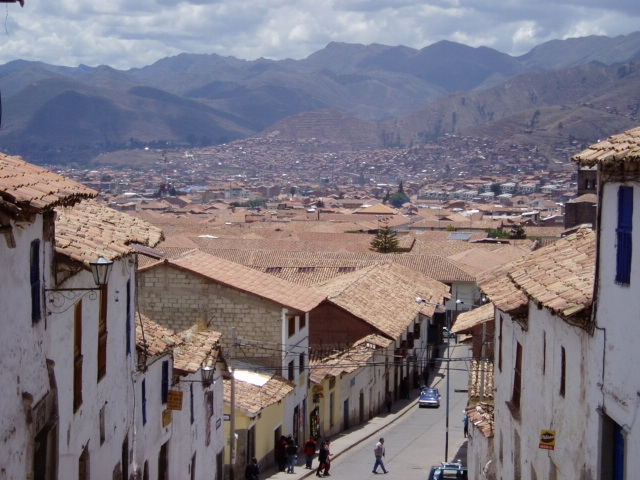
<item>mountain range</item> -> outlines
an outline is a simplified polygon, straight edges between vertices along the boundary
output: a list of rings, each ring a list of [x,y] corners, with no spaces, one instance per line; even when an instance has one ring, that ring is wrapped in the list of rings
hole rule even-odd
[[[73,68],[18,60],[0,66],[0,88],[2,96],[1,150],[40,164],[84,162],[103,152],[145,146],[206,146],[258,135],[272,135],[288,141],[316,137],[348,149],[402,147],[425,143],[449,134],[490,135],[503,142],[536,143],[545,149],[568,139],[589,143],[637,125],[640,105],[640,32],[613,38],[597,36],[550,41],[517,58],[486,47],[474,48],[445,40],[418,50],[402,46],[333,43],[302,60],[244,60],[216,55],[184,54],[160,60],[143,68],[120,71],[107,66]]]

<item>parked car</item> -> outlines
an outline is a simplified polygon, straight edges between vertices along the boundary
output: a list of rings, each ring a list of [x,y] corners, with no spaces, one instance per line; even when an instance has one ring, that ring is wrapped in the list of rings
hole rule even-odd
[[[440,400],[441,396],[437,388],[428,387],[424,387],[421,391],[419,401],[419,408],[426,407],[433,407],[438,408],[440,405]]]
[[[464,480],[468,479],[468,470],[466,467],[462,467],[461,463],[452,463],[442,462],[442,465],[438,466],[432,466],[427,480],[448,480],[453,479],[460,480]]]

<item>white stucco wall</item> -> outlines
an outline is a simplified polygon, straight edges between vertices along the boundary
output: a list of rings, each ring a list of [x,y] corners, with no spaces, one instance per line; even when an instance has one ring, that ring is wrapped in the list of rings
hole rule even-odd
[[[33,397],[30,409],[39,403],[49,390],[49,383],[46,365],[47,354],[44,341],[48,333],[44,317],[36,324],[32,324],[31,315],[31,291],[29,271],[31,241],[42,237],[43,225],[41,216],[37,216],[33,224],[22,223],[13,230],[16,246],[10,249],[4,235],[0,235],[0,283],[2,290],[0,297],[0,324],[2,331],[0,338],[1,365],[0,372],[0,383],[3,387],[0,391],[0,437],[3,441],[0,450],[0,479],[28,478],[31,471],[33,458],[32,437],[36,432],[32,432],[33,423],[27,425],[27,418],[23,400],[23,393]],[[45,257],[44,251],[50,249],[50,244],[41,241],[41,265]]]
[[[623,427],[626,448],[625,461],[626,478],[634,478],[640,470],[640,456],[634,453],[640,451],[640,425],[636,425],[640,404],[640,360],[640,350],[637,346],[636,339],[639,329],[638,313],[640,309],[640,217],[640,182],[629,182],[624,184],[634,188],[634,197],[631,283],[627,286],[617,285],[615,281],[616,265],[616,239],[618,188],[621,184],[617,182],[608,183],[598,181],[602,191],[599,257],[598,299],[596,317],[597,328],[594,335],[594,347],[589,358],[589,370],[595,372],[590,385],[590,401],[593,410],[599,409],[607,414],[614,422]]]
[[[587,372],[585,360],[591,339],[588,333],[561,320],[545,309],[538,309],[532,302],[529,306],[528,331],[523,330],[518,322],[512,321],[508,315],[503,314],[502,345],[497,344],[495,373],[497,389],[495,393],[495,412],[497,469],[503,478],[531,478],[535,474],[539,478],[549,478],[551,470],[556,469],[556,479],[595,478],[597,453],[597,414],[587,406]],[[517,342],[522,346],[522,389],[519,413],[514,416],[507,405],[512,399]],[[539,449],[540,434],[543,429],[556,430],[556,450]],[[564,397],[560,395],[561,371],[561,347],[565,348],[566,368]],[[502,351],[502,370],[498,368],[500,347]],[[500,336],[499,315],[495,335]]]
[[[134,366],[135,348],[132,342],[129,355],[126,349],[126,321],[127,281],[131,278],[130,287],[132,291],[129,296],[131,312],[136,311],[133,304],[135,283],[133,263],[124,258],[114,262],[106,293],[108,297],[107,329],[108,333],[106,374],[99,382],[97,378],[98,323],[100,306],[100,293],[93,300],[87,295],[82,300],[82,391],[83,403],[75,413],[73,407],[74,352],[74,307],[60,314],[50,313],[47,318],[49,328],[46,346],[49,358],[54,359],[59,397],[59,478],[75,478],[78,474],[78,460],[85,446],[89,444],[90,472],[112,472],[121,461],[123,440],[129,433],[129,450],[132,441],[133,383],[132,375]],[[84,270],[58,287],[68,288],[95,287],[91,273]],[[105,408],[105,437],[102,445],[100,439],[100,409]],[[135,324],[132,316],[130,341],[135,343]]]

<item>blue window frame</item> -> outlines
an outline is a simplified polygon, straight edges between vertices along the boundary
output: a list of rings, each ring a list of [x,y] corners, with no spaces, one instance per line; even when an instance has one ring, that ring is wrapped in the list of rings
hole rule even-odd
[[[616,255],[616,283],[623,285],[630,285],[632,250],[632,227],[633,205],[633,187],[625,186],[620,186],[618,192],[618,219],[616,231],[617,240]]]
[[[32,323],[37,323],[41,318],[41,291],[40,268],[40,262],[39,258],[40,250],[40,240],[33,240],[30,245],[30,274],[31,296],[31,311]]]
[[[169,381],[169,361],[167,360],[162,362],[162,379],[161,398],[162,404],[166,404],[168,399]]]

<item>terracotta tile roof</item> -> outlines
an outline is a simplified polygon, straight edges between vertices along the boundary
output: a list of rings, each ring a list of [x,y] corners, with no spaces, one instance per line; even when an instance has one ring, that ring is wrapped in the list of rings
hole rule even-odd
[[[355,213],[358,214],[388,215],[397,215],[401,213],[398,210],[392,207],[385,205],[381,203],[376,203],[378,204],[368,206],[357,210]]]
[[[495,386],[494,381],[494,362],[490,359],[475,359],[471,361],[469,378],[468,393],[470,398],[480,399],[483,391],[482,384],[484,380],[484,397],[485,401],[494,399]],[[484,366],[484,378],[483,380],[482,371]]]
[[[113,260],[134,252],[130,244],[135,243],[147,246],[155,246],[162,238],[162,231],[146,222],[93,201],[85,201],[70,208],[56,207],[58,217],[56,221],[56,252],[72,259],[87,264],[100,256]]]
[[[612,165],[630,162],[637,162],[640,158],[640,127],[636,127],[619,134],[611,136],[606,140],[593,145],[589,147],[573,157],[572,160],[577,162],[582,166],[592,166],[598,164],[603,164]]]
[[[21,158],[0,153],[0,208],[13,215],[17,215],[22,211],[28,213],[58,206],[70,206],[82,200],[98,196],[97,192],[81,184],[49,171],[41,167],[26,162]]]
[[[480,278],[478,284],[498,309],[507,312],[515,311],[526,307],[529,298],[565,319],[578,314],[586,314],[591,309],[595,274],[595,257],[596,253],[595,234],[591,229],[581,229],[576,233],[563,238],[551,245],[540,249],[517,261],[504,265]]]
[[[214,364],[220,353],[220,343],[221,333],[208,330],[201,330],[197,325],[177,334],[184,342],[174,348],[174,369],[188,373],[194,373],[201,369],[203,364]]]
[[[261,374],[253,374],[257,377],[264,377],[262,381],[253,383],[237,379],[235,381],[235,395],[236,409],[244,412],[251,416],[255,416],[266,408],[282,400],[288,395],[296,389],[294,384],[280,377],[272,376],[268,376]],[[224,379],[224,403],[230,405],[231,401],[231,379]]]
[[[467,407],[466,412],[469,418],[470,424],[470,428],[476,427],[486,438],[490,438],[494,436],[494,405],[484,403],[474,406]]]
[[[388,263],[375,265],[343,275],[316,287],[327,296],[327,300],[368,323],[390,338],[395,339],[403,334],[419,313],[432,317],[436,306],[431,304],[417,303],[415,297],[422,297],[428,302],[441,303],[450,296],[447,286],[408,268],[396,264]]]
[[[476,308],[459,314],[451,328],[452,332],[457,333],[461,333],[471,329],[475,326],[492,321],[496,318],[494,314],[495,310],[493,303],[489,303]]]
[[[251,293],[284,306],[305,312],[309,311],[323,301],[325,296],[314,290],[282,280],[236,263],[227,261],[200,251],[195,250],[186,253],[178,258],[166,259],[164,263],[193,272],[209,279],[236,289]],[[154,268],[153,265],[144,269]]]
[[[310,378],[313,383],[321,383],[325,378],[336,377],[345,373],[350,373],[362,368],[366,367],[368,361],[373,357],[376,347],[375,343],[359,342],[356,346],[355,343],[352,347],[340,352],[321,359],[310,359]]]
[[[171,330],[154,322],[144,315],[137,313],[138,317],[136,323],[136,342],[138,349],[145,350],[149,357],[153,357],[162,354],[171,350],[175,347],[182,344],[183,340]]]

